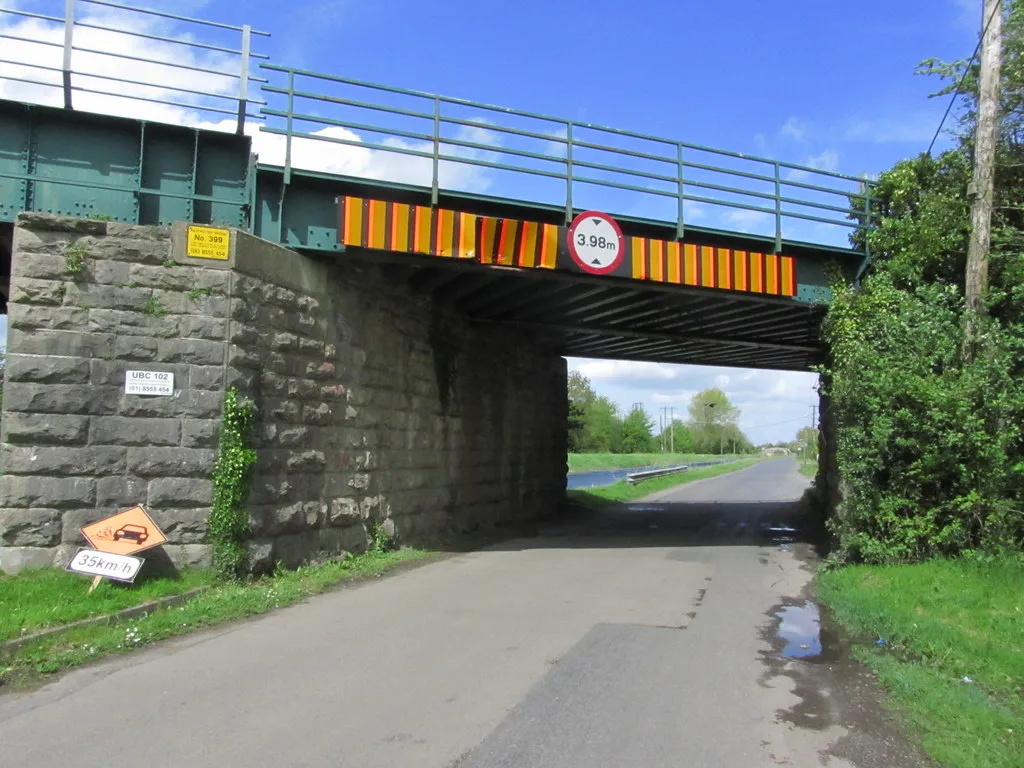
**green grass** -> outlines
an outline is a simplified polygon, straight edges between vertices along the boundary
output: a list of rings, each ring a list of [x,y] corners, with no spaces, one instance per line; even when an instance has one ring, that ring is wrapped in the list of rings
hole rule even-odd
[[[0,682],[15,688],[30,686],[40,682],[48,675],[109,655],[129,652],[138,647],[220,623],[252,616],[295,603],[344,581],[378,576],[400,564],[425,558],[431,553],[416,549],[403,549],[393,552],[371,551],[345,561],[305,567],[246,582],[218,584],[192,598],[180,606],[157,611],[147,616],[111,624],[87,626],[73,629],[29,643],[0,660]],[[79,583],[82,593],[86,588]]]
[[[812,459],[810,460],[802,460],[799,466],[799,472],[804,475],[813,478],[817,476],[818,468],[817,460]]]
[[[19,575],[0,575],[0,641],[11,639],[20,635],[94,616],[105,615],[149,601],[181,593],[213,582],[213,574],[198,571],[186,572],[176,579],[164,578],[140,579],[135,585],[122,585],[105,579],[91,594],[87,594],[90,578],[55,569],[22,571]]]
[[[839,623],[863,643],[855,646],[855,654],[873,669],[929,755],[942,765],[954,768],[1021,768],[1024,764],[1024,561],[991,559],[987,561],[944,560],[905,566],[855,566],[824,572],[818,576],[817,587],[820,598],[831,607]],[[884,638],[885,645],[875,645],[876,638]]]
[[[568,465],[570,473],[632,468],[642,466],[668,466],[698,462],[711,461],[733,457],[729,455],[720,456],[712,455],[655,453],[622,454],[600,453],[591,454],[568,454]]]
[[[581,490],[567,490],[567,498],[572,506],[588,509],[596,509],[618,503],[637,500],[654,493],[701,479],[714,477],[743,469],[761,461],[761,457],[752,457],[720,465],[696,468],[685,472],[655,478],[631,485],[625,481],[606,486],[602,486]]]

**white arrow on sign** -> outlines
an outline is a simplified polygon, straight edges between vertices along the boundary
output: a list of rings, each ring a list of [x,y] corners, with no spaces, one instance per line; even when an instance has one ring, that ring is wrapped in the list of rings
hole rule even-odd
[[[588,211],[578,215],[571,224],[568,231],[568,241],[569,253],[581,270],[593,274],[607,274],[614,271],[622,261],[624,254],[624,238],[618,225],[613,218],[601,212]]]

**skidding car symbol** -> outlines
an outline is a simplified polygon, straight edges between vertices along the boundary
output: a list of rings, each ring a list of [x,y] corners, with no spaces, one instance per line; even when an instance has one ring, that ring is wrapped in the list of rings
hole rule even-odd
[[[148,538],[148,529],[143,526],[131,524],[126,524],[116,531],[113,536],[114,541],[128,540],[132,540],[140,544],[144,543]]]

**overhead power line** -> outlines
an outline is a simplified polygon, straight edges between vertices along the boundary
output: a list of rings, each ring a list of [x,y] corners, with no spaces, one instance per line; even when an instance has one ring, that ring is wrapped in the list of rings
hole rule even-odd
[[[996,15],[1001,9],[1001,4],[997,3],[987,20],[978,41],[977,45],[960,78],[938,127],[930,143],[926,154],[930,155],[935,143],[950,112],[958,96],[960,95],[962,87],[970,70],[980,51],[984,39],[988,31],[989,27]]]

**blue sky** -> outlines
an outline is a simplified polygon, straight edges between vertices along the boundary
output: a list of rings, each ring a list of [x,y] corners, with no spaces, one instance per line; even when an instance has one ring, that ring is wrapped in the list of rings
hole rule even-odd
[[[235,24],[248,23],[273,35],[256,43],[277,63],[637,131],[856,175],[877,172],[926,149],[946,104],[927,97],[940,84],[912,74],[916,63],[929,56],[950,59],[969,56],[977,38],[982,0],[864,0],[854,5],[816,0],[710,2],[706,0],[635,0],[629,3],[594,0],[585,4],[531,0],[513,3],[332,0],[287,3],[251,0],[243,5],[234,0],[154,0],[134,4]],[[742,408],[742,422],[755,442],[786,439],[807,422],[814,398],[812,376],[676,366],[569,361],[589,375],[596,388],[625,407],[641,401],[654,416],[663,404],[685,410],[687,398],[697,390],[718,382]],[[0,0],[0,4],[60,13],[58,0]],[[633,213],[643,213],[647,203],[639,200]],[[465,184],[492,183],[476,176]]]

